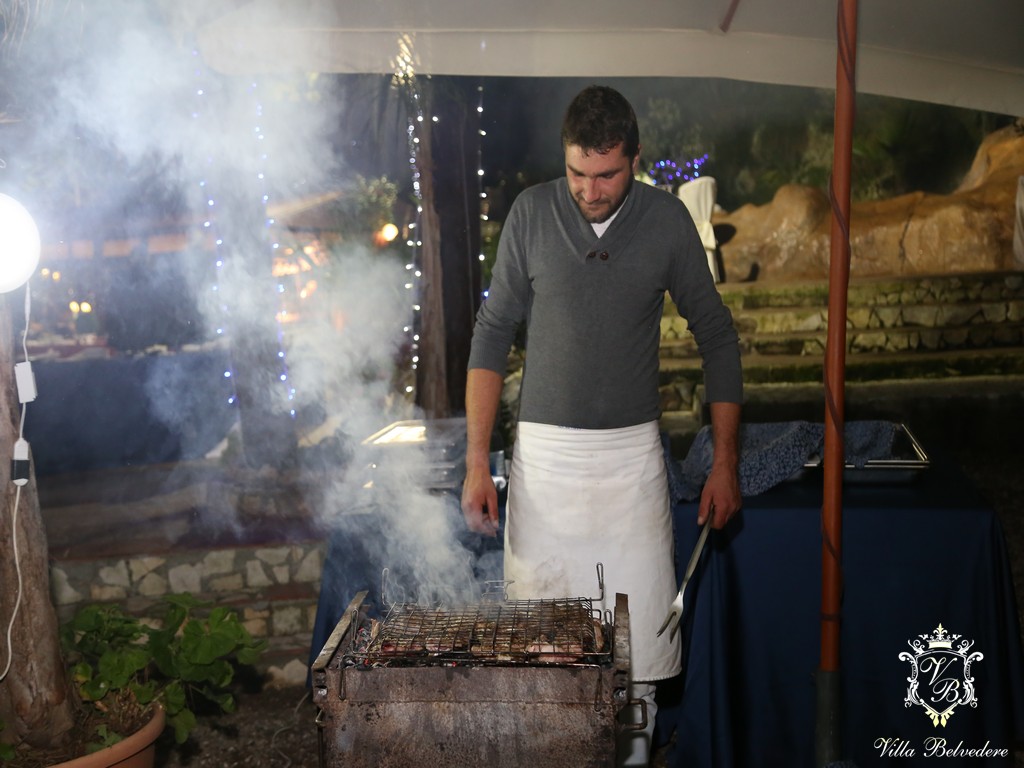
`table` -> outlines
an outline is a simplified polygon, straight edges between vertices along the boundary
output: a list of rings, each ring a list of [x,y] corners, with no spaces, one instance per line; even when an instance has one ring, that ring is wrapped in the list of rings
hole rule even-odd
[[[214,349],[173,353],[74,360],[41,360],[32,362],[39,396],[27,409],[25,432],[30,443],[37,476],[200,459],[223,439],[237,419],[237,408],[227,404],[233,388],[223,373],[231,365],[227,350]]]
[[[1024,676],[1017,609],[1002,529],[994,511],[983,503],[955,465],[933,455],[931,467],[909,482],[858,484],[849,479],[844,485],[841,705],[842,757],[861,767],[891,765],[1012,765],[1014,744],[1024,738]],[[817,474],[745,499],[742,512],[725,530],[713,533],[689,595],[684,631],[684,675],[659,688],[658,738],[669,744],[668,765],[752,768],[815,766],[816,672],[820,656],[821,476]],[[935,726],[922,706],[905,703],[913,665],[899,654],[913,655],[909,642],[934,632],[940,626],[973,642],[970,651],[984,654],[971,664],[977,706],[957,705],[945,726]],[[682,572],[697,537],[695,503],[675,506],[677,559]],[[972,758],[960,755],[956,749],[1008,750],[1008,757]]]

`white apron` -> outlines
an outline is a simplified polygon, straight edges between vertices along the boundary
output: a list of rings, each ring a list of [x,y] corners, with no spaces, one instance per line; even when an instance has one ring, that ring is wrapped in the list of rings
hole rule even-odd
[[[583,430],[520,422],[511,466],[506,518],[504,572],[510,599],[599,598],[596,564],[603,563],[605,588],[603,609],[613,610],[616,592],[627,594],[629,603],[632,680],[653,681],[677,675],[682,667],[678,632],[674,640],[656,635],[678,590],[674,574],[672,524],[664,460],[656,422],[609,430]]]

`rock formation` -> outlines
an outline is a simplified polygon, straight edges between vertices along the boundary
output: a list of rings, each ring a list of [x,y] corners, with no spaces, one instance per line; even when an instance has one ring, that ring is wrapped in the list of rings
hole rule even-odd
[[[851,277],[945,274],[1013,269],[1013,231],[1018,180],[1024,173],[1024,124],[1020,121],[990,135],[981,143],[972,166],[958,188],[948,196],[918,192],[880,201],[853,203],[851,213]],[[738,282],[756,274],[757,280],[786,281],[827,278],[830,253],[830,205],[824,190],[792,184],[781,187],[771,202],[763,206],[746,205],[733,212],[716,214],[712,223],[735,234],[720,246],[727,282]]]

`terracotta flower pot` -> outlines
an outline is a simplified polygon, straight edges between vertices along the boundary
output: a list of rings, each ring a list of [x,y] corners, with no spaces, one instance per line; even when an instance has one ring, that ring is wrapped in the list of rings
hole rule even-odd
[[[165,724],[165,713],[163,707],[156,707],[153,717],[139,730],[111,746],[90,754],[51,766],[51,768],[153,768],[155,761],[155,742],[162,732]]]

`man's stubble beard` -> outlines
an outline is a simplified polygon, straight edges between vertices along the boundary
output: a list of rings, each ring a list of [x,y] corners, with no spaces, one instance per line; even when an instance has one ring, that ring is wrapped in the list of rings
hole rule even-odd
[[[574,198],[578,208],[586,221],[591,224],[601,224],[609,220],[621,207],[631,190],[633,182],[631,177],[629,183],[624,190],[620,199],[606,209],[606,212],[596,217],[586,211],[586,204],[577,196]]]

